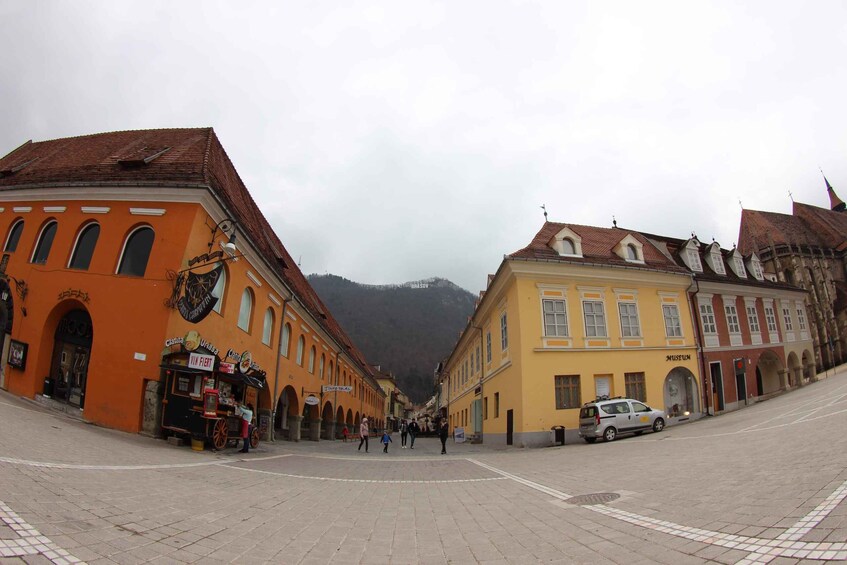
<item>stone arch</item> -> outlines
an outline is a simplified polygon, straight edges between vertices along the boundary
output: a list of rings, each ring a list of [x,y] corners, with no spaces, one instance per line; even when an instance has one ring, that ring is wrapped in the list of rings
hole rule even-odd
[[[91,392],[96,393],[96,383],[92,392],[88,377],[88,368],[92,351],[94,347],[94,335],[91,317],[85,305],[75,300],[69,300],[58,304],[47,318],[44,328],[55,328],[55,331],[45,331],[42,337],[42,346],[39,351],[50,352],[49,356],[41,355],[38,361],[38,370],[50,376],[53,384],[53,398],[81,408],[85,405],[87,395],[91,398]]]
[[[808,382],[813,382],[816,378],[817,371],[816,370],[814,354],[808,350],[804,350],[802,354],[803,379]]]
[[[759,357],[756,363],[755,372],[756,378],[755,391],[757,396],[767,396],[789,387],[793,386],[794,378],[791,371],[785,372],[782,362],[777,354],[769,350],[765,350]],[[795,362],[799,366],[795,353],[789,354],[789,364],[791,364],[791,356],[794,356]]]
[[[343,407],[339,406],[336,411],[335,420],[335,435],[336,439],[342,436],[342,430],[345,425],[344,411]],[[348,435],[349,433],[349,426],[348,428]]]
[[[792,351],[788,355],[787,360],[786,358],[787,366],[785,371],[786,377],[786,386],[782,388],[791,388],[803,385],[803,366],[797,353]]]
[[[663,392],[665,411],[669,418],[687,419],[693,414],[698,413],[700,408],[699,389],[696,379],[691,371],[685,367],[679,366],[672,369],[666,377],[663,388]]]
[[[355,422],[354,421],[353,413],[351,409],[347,410],[346,422],[349,426],[353,426]]]
[[[299,431],[300,425],[299,402],[298,396],[293,386],[289,385],[283,389],[277,402],[276,412],[274,426],[280,435],[291,441],[299,441],[300,437]]]
[[[334,439],[335,435],[335,424],[333,407],[330,401],[326,401],[321,414],[321,439],[330,440]]]

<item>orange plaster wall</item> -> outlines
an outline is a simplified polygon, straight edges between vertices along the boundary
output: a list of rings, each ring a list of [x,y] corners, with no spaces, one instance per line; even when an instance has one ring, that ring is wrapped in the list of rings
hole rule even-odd
[[[93,335],[84,409],[85,419],[108,427],[138,432],[140,425],[144,379],[158,380],[162,337],[171,312],[163,303],[171,294],[172,283],[166,279],[167,269],[178,269],[193,217],[200,208],[194,204],[105,201],[15,202],[13,206],[32,206],[32,212],[15,214],[10,204],[0,216],[0,231],[5,241],[11,224],[21,216],[26,222],[17,250],[10,257],[7,273],[26,282],[29,291],[24,302],[16,295],[12,338],[30,344],[25,372],[6,366],[6,386],[12,393],[33,397],[42,390],[43,380],[49,373],[56,327],[63,314],[80,306],[88,311],[92,319]],[[149,225],[155,230],[155,238],[144,278],[115,275],[126,236],[136,227],[143,224]],[[95,220],[102,227],[88,271],[71,270],[66,267],[81,226]],[[34,265],[29,262],[41,227],[51,218],[58,220],[58,228],[46,265]],[[130,207],[166,209],[163,216],[130,215]],[[83,214],[81,206],[110,207],[108,214]],[[66,290],[82,291],[89,301],[59,296]],[[52,214],[43,212],[43,206],[68,206],[65,212]]]

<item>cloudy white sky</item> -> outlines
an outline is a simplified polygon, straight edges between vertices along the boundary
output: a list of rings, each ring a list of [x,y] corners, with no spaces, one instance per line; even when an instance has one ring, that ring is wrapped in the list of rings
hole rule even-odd
[[[619,226],[684,238],[692,232],[730,248],[737,238],[741,207],[790,213],[789,189],[799,202],[828,205],[820,168],[847,201],[847,5],[843,1],[603,2],[408,1],[86,2],[3,1],[0,5],[0,155],[25,142],[114,130],[168,127],[213,127],[259,206],[305,273],[333,273],[367,284],[397,283],[440,275],[476,293],[504,256],[526,245],[543,224],[542,203],[553,221],[611,227],[613,215]]]

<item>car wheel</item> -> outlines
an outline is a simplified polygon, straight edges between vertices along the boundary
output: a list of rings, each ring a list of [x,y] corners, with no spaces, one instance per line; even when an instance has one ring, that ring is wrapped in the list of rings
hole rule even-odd
[[[657,418],[654,422],[652,428],[654,432],[659,432],[663,430],[664,429],[665,423],[663,419],[661,418]]]
[[[586,443],[593,444],[596,440],[596,438],[594,437],[586,437],[582,439],[584,439]]]
[[[603,435],[604,441],[608,442],[612,442],[616,438],[617,432],[615,428],[610,426],[604,431]]]

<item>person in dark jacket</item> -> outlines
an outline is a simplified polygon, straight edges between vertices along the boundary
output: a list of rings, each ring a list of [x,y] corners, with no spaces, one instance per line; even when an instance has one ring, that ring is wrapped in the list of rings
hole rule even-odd
[[[410,436],[410,449],[414,449],[415,438],[420,431],[420,428],[415,418],[410,422],[408,428]]]
[[[440,437],[442,447],[441,454],[446,454],[446,442],[449,435],[448,423],[446,418],[442,418],[440,425],[439,432],[439,439]]]

